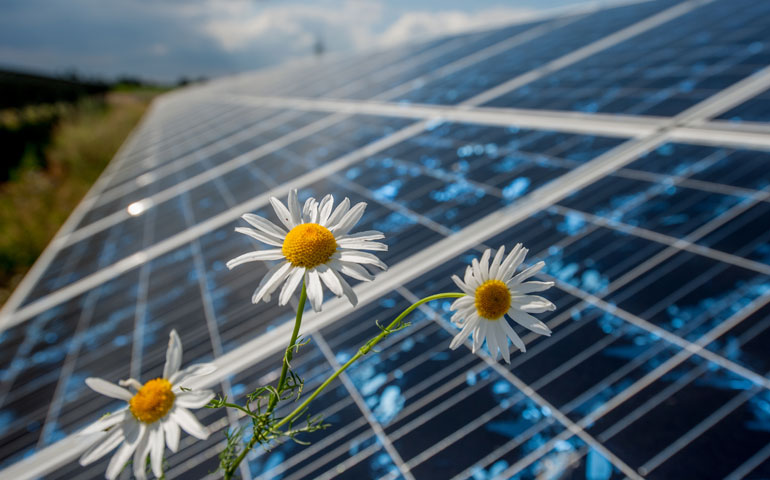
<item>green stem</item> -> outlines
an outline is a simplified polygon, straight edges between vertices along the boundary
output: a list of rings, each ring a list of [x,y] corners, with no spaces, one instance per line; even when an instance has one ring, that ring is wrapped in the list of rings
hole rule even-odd
[[[282,368],[277,387],[277,391],[281,392],[285,383],[288,370],[293,356],[294,346],[298,337],[307,296],[306,288],[304,280],[303,281],[302,288],[296,315],[294,327],[290,341],[284,355]],[[272,395],[267,410],[268,414],[273,411],[279,399],[277,395]]]
[[[457,298],[465,296],[466,294],[453,292],[433,295],[422,299],[416,302],[406,309],[387,326],[383,330],[379,335],[371,340],[361,347],[357,353],[338,369],[326,380],[301,404],[274,426],[275,429],[282,427],[304,411],[307,407],[321,392],[358,359],[369,352],[375,345],[392,333],[392,329],[396,327],[403,319],[422,304],[435,300],[447,298]]]
[[[305,282],[303,281],[300,298],[297,310],[293,332],[287,348],[284,353],[282,368],[276,391],[281,392],[285,384],[289,366],[293,356],[293,351],[298,337],[307,297]],[[224,473],[224,480],[230,480],[240,464],[248,453],[254,446],[259,438],[254,433],[245,448],[234,461],[232,465]],[[273,411],[278,402],[280,393],[271,395],[267,411],[268,416]],[[237,408],[245,412],[247,411],[237,405]],[[252,412],[247,413],[253,417]]]

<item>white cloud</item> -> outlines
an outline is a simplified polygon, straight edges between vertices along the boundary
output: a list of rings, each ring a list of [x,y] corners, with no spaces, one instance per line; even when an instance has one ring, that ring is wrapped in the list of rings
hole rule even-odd
[[[204,31],[213,38],[225,49],[231,52],[268,45],[281,45],[290,50],[308,52],[318,36],[332,49],[347,51],[372,46],[374,38],[372,32],[375,24],[381,20],[383,5],[375,0],[349,0],[331,9],[328,4],[321,4],[257,5],[239,0],[218,0],[210,20],[204,23]]]
[[[408,12],[403,14],[379,36],[378,43],[385,45],[392,45],[420,39],[503,25],[521,21],[531,17],[536,12],[530,9],[498,7],[487,9],[472,13],[457,11],[446,11],[432,12],[422,11]]]
[[[208,0],[196,14],[202,21],[203,31],[217,42],[222,48],[231,53],[271,50],[274,55],[296,56],[309,54],[317,38],[321,38],[329,51],[359,51],[378,46],[387,46],[442,35],[494,26],[524,20],[535,12],[530,9],[505,7],[492,7],[470,13],[457,10],[433,11],[407,11],[400,14],[386,11],[387,3],[377,0],[363,0],[319,1],[315,3],[269,4],[254,2],[250,0]]]

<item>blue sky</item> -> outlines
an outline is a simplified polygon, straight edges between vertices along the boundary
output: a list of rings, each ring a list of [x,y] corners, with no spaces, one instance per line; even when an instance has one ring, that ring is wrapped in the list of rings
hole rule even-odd
[[[262,0],[3,0],[0,4],[0,67],[14,67],[50,73],[60,73],[74,70],[82,74],[110,77],[126,74],[162,81],[173,81],[182,76],[217,76],[270,66],[310,54],[316,38],[321,37],[329,52],[356,51],[506,22],[511,23],[541,10],[582,3],[578,0],[521,0],[505,2],[497,0],[290,0],[283,1]]]

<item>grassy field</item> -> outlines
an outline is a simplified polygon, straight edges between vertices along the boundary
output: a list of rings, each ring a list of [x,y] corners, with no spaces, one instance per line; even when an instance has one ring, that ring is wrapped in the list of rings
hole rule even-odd
[[[157,91],[135,91],[117,90],[100,97],[82,99],[74,104],[55,104],[0,111],[0,127],[13,130],[35,122],[50,122],[49,131],[39,140],[28,143],[15,167],[7,173],[8,180],[0,184],[0,303],[4,303],[15,287],[111,159],[128,134],[139,120]]]

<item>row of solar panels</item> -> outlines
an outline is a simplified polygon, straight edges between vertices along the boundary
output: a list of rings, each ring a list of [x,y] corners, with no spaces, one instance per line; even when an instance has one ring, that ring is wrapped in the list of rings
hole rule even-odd
[[[228,273],[223,262],[254,246],[231,232],[240,208],[251,203],[265,216],[263,196],[308,175],[301,196],[333,193],[370,203],[360,228],[384,230],[388,236],[387,264],[398,265],[453,235],[463,236],[479,219],[521,202],[588,162],[623,148],[625,139],[557,132],[360,115],[353,116],[231,105],[228,95],[323,97],[472,105],[489,90],[534,69],[538,78],[497,98],[489,105],[672,115],[768,65],[765,5],[748,2],[648,2],[426,43],[416,49],[401,48],[275,74],[222,81],[199,91],[179,92],[159,103],[118,159],[93,202],[21,304],[51,307],[2,331],[0,357],[0,461],[4,467],[59,439],[116,406],[82,387],[85,376],[152,378],[160,372],[168,329],[178,328],[186,348],[186,362],[216,358],[287,322],[292,308],[249,304],[250,295],[264,268]],[[613,478],[625,464],[664,479],[697,470],[714,477],[760,460],[753,468],[768,468],[760,453],[767,442],[766,393],[748,373],[764,374],[768,246],[767,152],[664,143],[640,158],[499,235],[476,233],[489,246],[524,241],[538,259],[545,259],[561,290],[552,294],[559,309],[548,320],[556,333],[552,339],[533,339],[528,355],[518,356],[511,371],[460,351],[450,352],[444,304],[415,323],[416,334],[395,338],[380,356],[356,368],[349,376],[370,412],[351,402],[343,384],[319,400],[334,428],[328,438],[304,451],[288,444],[250,460],[253,477],[320,478],[343,469],[353,478],[404,477],[527,475],[550,469],[584,469],[589,478]],[[415,296],[450,287],[446,279],[461,269],[465,256],[359,310],[350,319],[317,332],[302,359],[309,384],[319,379],[371,332],[371,322]],[[169,475],[202,477],[214,467],[221,434],[169,458]],[[556,69],[567,55],[641,21],[662,22],[659,26]],[[272,374],[266,365],[258,363],[217,386],[238,397]],[[763,121],[763,94],[720,114],[722,118]],[[710,448],[717,433],[744,439],[705,461],[697,448]],[[72,463],[50,478],[89,478],[101,475],[103,463],[84,470]],[[713,342],[708,335],[748,307],[757,310]],[[218,413],[202,412],[201,418],[219,430],[229,425]],[[569,422],[583,423],[589,436],[575,434]],[[711,354],[692,355],[692,345],[702,344]],[[651,386],[633,394],[642,380]],[[534,399],[521,384],[538,391]]]

